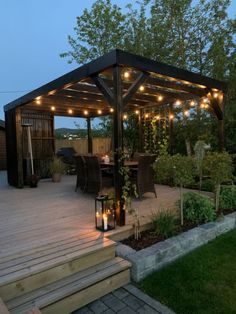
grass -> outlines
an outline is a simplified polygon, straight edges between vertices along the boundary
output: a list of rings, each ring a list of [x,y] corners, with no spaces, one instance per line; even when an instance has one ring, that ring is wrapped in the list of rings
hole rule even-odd
[[[169,307],[178,314],[204,314],[208,313],[221,314],[236,314],[236,229],[218,238],[204,246],[183,257],[172,264],[149,276],[140,283],[140,288],[146,293]]]

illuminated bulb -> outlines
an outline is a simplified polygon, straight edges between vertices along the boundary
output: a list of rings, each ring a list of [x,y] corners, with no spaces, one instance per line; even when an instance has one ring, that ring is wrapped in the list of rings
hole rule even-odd
[[[142,84],[139,89],[140,91],[144,91],[144,86]]]
[[[201,103],[200,106],[200,108],[204,109],[205,108],[205,104],[203,103]]]
[[[218,93],[216,91],[213,95],[214,98],[218,98]]]
[[[145,118],[148,118],[149,116],[149,114],[147,112],[145,115]]]
[[[73,110],[72,109],[68,109],[68,113],[71,114],[73,113]]]
[[[125,72],[124,73],[124,78],[129,78],[130,77],[130,73],[127,71]]]
[[[189,116],[189,111],[187,110],[185,110],[184,113],[185,116]]]
[[[171,113],[169,117],[171,120],[174,119],[174,115],[172,114]]]
[[[113,108],[110,108],[110,111],[111,113],[115,111],[114,110]]]
[[[126,114],[124,114],[123,117],[124,120],[128,120],[126,119],[128,118]]]
[[[161,95],[158,96],[158,101],[162,101],[163,100],[163,96]]]
[[[160,120],[160,115],[158,115],[156,116],[155,117],[156,120]]]
[[[97,111],[98,114],[102,114],[102,111],[100,110]]]
[[[36,102],[36,104],[40,105],[41,104],[41,100],[37,99]]]
[[[209,105],[207,104],[205,104],[204,108],[207,109],[209,108]]]
[[[139,114],[139,110],[135,110],[135,114],[138,115]]]
[[[84,110],[84,115],[88,115],[88,111],[86,110]]]
[[[178,106],[181,105],[181,101],[179,100],[178,100],[174,103]]]
[[[41,96],[39,96],[35,98],[37,99],[35,100],[40,100],[41,98]]]
[[[195,102],[193,100],[190,102],[190,106],[193,107],[195,106]]]
[[[204,98],[203,101],[205,103],[209,102],[208,101],[208,98]]]
[[[55,111],[55,107],[53,105],[51,108],[52,111]]]

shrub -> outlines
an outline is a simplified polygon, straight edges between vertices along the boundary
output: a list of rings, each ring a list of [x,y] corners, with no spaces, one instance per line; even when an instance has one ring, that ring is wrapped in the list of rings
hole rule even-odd
[[[222,209],[236,209],[236,186],[234,185],[224,185],[226,186],[221,186],[220,196],[220,200],[219,207]]]
[[[65,166],[61,160],[59,158],[55,157],[51,163],[50,166],[50,172],[51,174],[58,173],[62,174],[65,170]]]
[[[159,212],[157,211],[152,214],[152,221],[154,228],[155,234],[159,236],[163,236],[164,238],[168,238],[174,235],[176,230],[176,218],[174,214],[172,212],[168,211],[163,211]]]
[[[213,203],[208,197],[198,193],[193,192],[189,192],[184,194],[183,200],[183,204],[184,218],[194,223],[201,224],[199,223],[204,223],[215,220],[216,216]]]

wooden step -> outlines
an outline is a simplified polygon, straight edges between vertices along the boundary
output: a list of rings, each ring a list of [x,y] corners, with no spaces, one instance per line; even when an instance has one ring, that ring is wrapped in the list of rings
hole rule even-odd
[[[69,313],[124,285],[130,281],[130,271],[131,263],[122,259],[118,257],[89,268],[78,273],[57,281],[34,291],[30,292],[6,302],[7,307],[10,311],[11,314],[19,314],[24,313],[35,306],[40,309],[43,314],[65,314]]]
[[[91,234],[91,236],[87,234],[84,238],[72,237],[62,243],[58,242],[53,244],[44,245],[33,250],[22,252],[17,255],[1,258],[0,263],[0,295],[4,301],[8,300],[51,283],[95,265],[114,258],[115,254],[115,242],[100,236],[97,234]]]

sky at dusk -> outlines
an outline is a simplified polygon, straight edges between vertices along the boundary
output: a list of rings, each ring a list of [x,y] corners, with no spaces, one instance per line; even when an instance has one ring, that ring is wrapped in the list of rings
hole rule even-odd
[[[73,29],[76,22],[76,16],[81,15],[85,8],[90,8],[94,0],[71,0],[67,1],[61,0],[42,0],[38,1],[30,0],[0,0],[0,30],[1,38],[0,61],[0,119],[4,119],[4,115],[3,106],[11,101],[44,84],[76,68],[76,63],[69,65],[66,60],[59,57],[60,53],[69,50],[69,45],[67,42],[67,35],[74,35]],[[74,127],[75,118],[56,118],[55,127]],[[234,17],[236,13],[236,0],[232,0],[229,12],[230,17]],[[112,2],[124,7],[128,3],[133,1],[117,0]],[[79,125],[84,126],[81,120]]]

